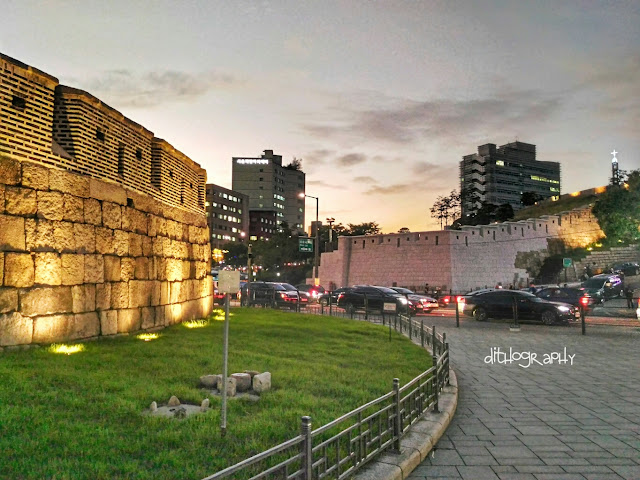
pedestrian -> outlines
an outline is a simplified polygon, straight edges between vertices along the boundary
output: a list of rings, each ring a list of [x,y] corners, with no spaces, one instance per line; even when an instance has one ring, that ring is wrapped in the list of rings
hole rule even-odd
[[[626,286],[624,290],[624,293],[627,300],[627,308],[633,309],[633,299],[634,289],[630,286]]]
[[[535,294],[537,289],[536,288],[534,284],[534,282],[530,282],[529,288],[529,292],[533,294]]]

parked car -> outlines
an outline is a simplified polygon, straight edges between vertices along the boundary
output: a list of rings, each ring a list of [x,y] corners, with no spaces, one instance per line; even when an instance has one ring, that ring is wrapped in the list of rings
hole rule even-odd
[[[612,274],[599,274],[601,275],[596,275],[582,282],[581,286],[585,292],[600,302],[624,295],[623,294],[623,283],[620,276]]]
[[[259,281],[248,283],[242,286],[241,295],[244,305],[250,306],[255,305],[259,305],[277,307],[287,307],[292,309],[296,309],[299,301],[300,307],[305,307],[308,303],[308,296],[303,292],[299,292],[296,288],[289,284],[283,283]]]
[[[516,301],[518,308],[518,318],[523,321],[534,320],[549,325],[562,321],[575,320],[579,313],[577,308],[568,304],[544,300],[530,293],[516,290],[496,290],[463,297],[463,303],[462,311],[465,315],[474,317],[477,321],[485,321],[489,318],[513,318],[513,306]]]
[[[621,273],[626,276],[632,276],[640,274],[640,264],[633,262],[626,262],[620,264],[614,265],[613,269],[615,273]]]
[[[416,313],[428,313],[439,306],[438,300],[432,297],[426,295],[418,294],[408,289],[400,287],[389,287],[393,290],[405,296],[412,302],[416,309]]]
[[[562,287],[548,287],[540,290],[535,295],[545,300],[570,304],[578,308],[582,307],[588,310],[600,302],[599,300],[591,296],[582,288]]]
[[[309,300],[317,300],[321,295],[325,293],[325,289],[319,285],[318,286],[307,284],[302,284],[295,286],[299,291],[307,293],[309,297]]]
[[[490,291],[498,290],[492,287],[487,287],[489,288],[484,288],[468,292],[463,295],[448,295],[439,296],[437,300],[441,307],[445,307],[449,305],[454,305],[456,298],[459,304],[464,296],[473,295]]]
[[[365,296],[369,310],[383,311],[385,303],[394,303],[397,313],[415,313],[415,308],[407,298],[393,290],[385,287],[359,285],[351,289],[340,294],[337,299],[338,306],[343,308],[350,313],[356,310],[365,308]]]
[[[337,299],[340,293],[347,292],[345,291],[351,290],[351,287],[343,287],[334,290],[330,292],[326,292],[319,297],[317,302],[324,306],[328,306],[330,301],[332,305],[337,305]]]

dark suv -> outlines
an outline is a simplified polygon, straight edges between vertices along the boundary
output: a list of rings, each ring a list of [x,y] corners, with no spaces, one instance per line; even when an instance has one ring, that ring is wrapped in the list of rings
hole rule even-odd
[[[276,307],[287,307],[292,309],[296,309],[299,303],[300,307],[305,307],[308,303],[308,297],[306,293],[297,291],[293,286],[284,283],[268,282],[259,281],[243,284],[241,292],[241,300],[242,304],[247,306],[258,305]]]
[[[463,297],[462,311],[466,315],[474,317],[477,321],[485,321],[489,318],[513,318],[513,311],[514,303],[517,304],[519,320],[525,321],[529,320],[540,321],[546,325],[550,325],[560,321],[574,320],[578,314],[577,308],[568,304],[546,301],[528,292],[512,290],[497,290]]]
[[[562,287],[548,287],[540,290],[535,295],[545,300],[570,304],[579,308],[582,307],[587,311],[591,309],[596,304],[600,301],[591,296],[582,288]]]
[[[395,305],[396,312],[414,314],[415,310],[410,301],[403,295],[389,288],[363,285],[359,285],[351,289],[340,294],[337,300],[337,306],[344,308],[349,314],[357,309],[364,309],[366,300],[368,309],[383,312],[386,303]]]
[[[623,283],[620,276],[611,274],[599,274],[601,275],[596,275],[581,283],[581,285],[585,292],[600,302],[624,295],[623,294]]]

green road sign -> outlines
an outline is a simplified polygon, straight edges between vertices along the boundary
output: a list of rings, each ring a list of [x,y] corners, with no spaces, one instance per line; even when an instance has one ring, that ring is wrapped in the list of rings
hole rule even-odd
[[[299,238],[299,251],[302,252],[312,253],[314,251],[313,244],[313,239],[304,237],[303,238]]]
[[[572,266],[572,259],[570,258],[563,258],[563,266],[564,268],[568,268]]]

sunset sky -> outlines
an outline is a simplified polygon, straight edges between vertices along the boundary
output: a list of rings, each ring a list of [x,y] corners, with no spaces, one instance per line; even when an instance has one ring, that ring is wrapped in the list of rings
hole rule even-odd
[[[607,183],[614,147],[622,170],[640,169],[640,1],[325,1],[104,1],[4,0],[0,20],[0,51],[58,78],[61,83],[87,91],[160,136],[207,169],[209,182],[231,187],[231,156],[256,156],[271,148],[288,163],[294,156],[303,159],[308,194],[319,197],[321,219],[332,216],[341,224],[377,221],[385,234],[406,226],[416,232],[438,228],[428,211],[437,197],[459,187],[458,161],[484,143],[502,144],[517,140],[537,145],[538,160],[561,161],[562,194]],[[307,203],[307,221],[315,218],[315,201]]]

